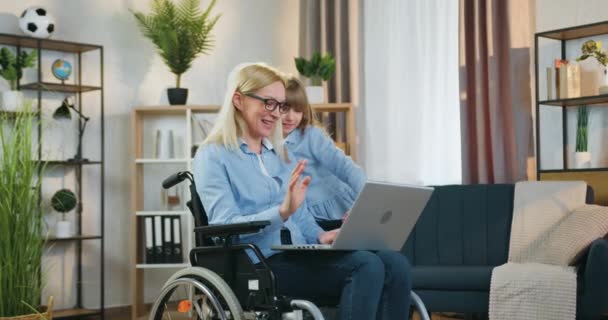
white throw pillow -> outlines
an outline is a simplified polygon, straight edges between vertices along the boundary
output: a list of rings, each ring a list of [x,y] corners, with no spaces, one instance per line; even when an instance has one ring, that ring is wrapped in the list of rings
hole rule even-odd
[[[559,223],[537,239],[527,248],[523,250],[522,255],[528,258],[526,262],[534,262],[565,266],[570,265],[574,263],[579,254],[589,246],[594,240],[604,237],[608,232],[608,207],[596,205],[585,205],[575,209]]]

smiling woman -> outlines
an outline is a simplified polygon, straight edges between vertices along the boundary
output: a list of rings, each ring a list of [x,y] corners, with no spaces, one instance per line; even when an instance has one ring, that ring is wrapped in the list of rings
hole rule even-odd
[[[263,257],[247,252],[254,263],[262,262],[271,269],[276,279],[277,294],[311,300],[323,296],[340,306],[341,319],[383,319],[389,317],[407,318],[411,285],[408,259],[398,252],[386,251],[371,252],[367,251],[336,252],[313,256],[276,251],[270,248],[284,243],[283,231],[289,231],[291,243],[295,245],[310,244],[331,244],[336,237],[337,231],[324,232],[315,221],[305,202],[306,194],[312,177],[301,178],[306,167],[306,160],[298,161],[283,148],[280,114],[290,109],[285,103],[285,82],[283,74],[263,64],[247,64],[236,67],[228,81],[228,90],[216,125],[197,153],[193,162],[193,173],[197,192],[207,213],[210,225],[267,221],[268,225],[258,232],[239,236],[236,242],[256,245]]]

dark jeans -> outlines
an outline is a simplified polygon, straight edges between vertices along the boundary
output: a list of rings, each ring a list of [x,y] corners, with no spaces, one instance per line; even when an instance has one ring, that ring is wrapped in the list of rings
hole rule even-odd
[[[342,220],[316,220],[317,223],[323,230],[328,231],[336,229],[341,227],[342,223]]]
[[[325,300],[338,302],[340,306],[340,319],[362,319],[366,320],[377,319],[405,319],[409,317],[411,283],[408,258],[397,252],[389,251],[372,252],[368,251],[352,251],[348,252],[330,251],[302,252],[284,252],[270,257],[267,261],[277,279],[278,293],[286,296],[314,301]]]

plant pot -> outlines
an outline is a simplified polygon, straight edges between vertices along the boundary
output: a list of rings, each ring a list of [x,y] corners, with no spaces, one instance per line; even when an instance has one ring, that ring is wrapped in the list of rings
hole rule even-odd
[[[323,87],[321,86],[308,86],[305,88],[308,100],[310,104],[316,104],[323,103],[325,102],[324,95]]]
[[[168,99],[170,104],[173,105],[185,105],[187,100],[188,93],[188,89],[182,88],[169,88],[168,90],[167,88],[168,94]]]
[[[42,320],[40,319],[48,320],[52,320],[52,314],[54,301],[54,297],[50,296],[47,303],[46,310],[43,312],[17,316],[9,317],[0,317],[0,320]]]
[[[1,109],[8,111],[16,111],[20,109],[23,102],[23,93],[19,91],[13,90],[9,91],[6,91],[2,92],[2,100]]]
[[[603,69],[600,74],[600,79],[599,83],[600,85],[598,89],[598,93],[601,94],[608,94],[608,69],[607,67],[603,67]]]
[[[70,221],[59,221],[56,223],[55,236],[57,238],[67,238],[72,236],[73,235],[72,230],[72,225]]]
[[[591,153],[589,152],[575,152],[575,167],[578,168],[590,168],[591,166]]]

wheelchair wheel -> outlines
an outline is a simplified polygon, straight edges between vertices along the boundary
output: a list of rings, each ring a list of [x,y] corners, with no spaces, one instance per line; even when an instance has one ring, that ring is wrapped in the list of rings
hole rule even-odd
[[[182,270],[173,275],[166,283],[152,308],[149,320],[180,319],[214,320],[218,319],[225,320],[243,320],[243,312],[239,302],[235,295],[222,278],[215,273],[207,269],[198,267],[191,267]]]

